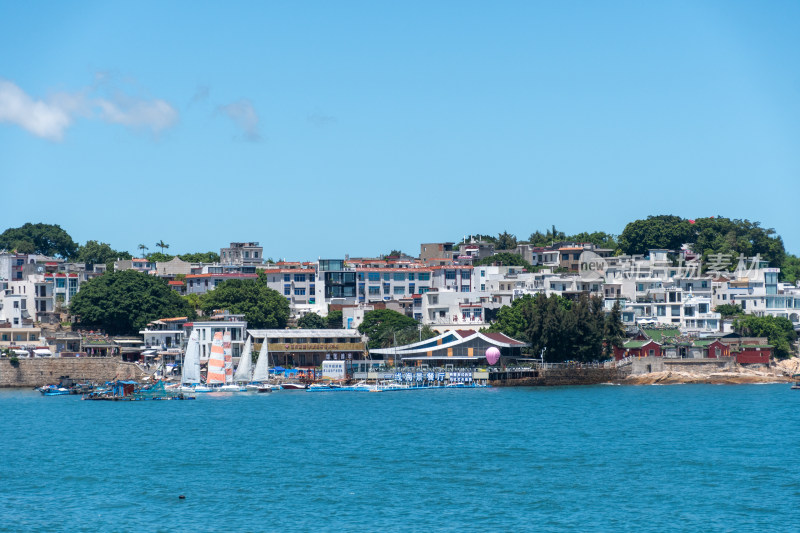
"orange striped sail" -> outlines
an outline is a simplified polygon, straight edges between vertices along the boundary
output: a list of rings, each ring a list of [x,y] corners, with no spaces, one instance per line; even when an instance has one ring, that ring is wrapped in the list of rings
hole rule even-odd
[[[232,350],[231,333],[226,331],[223,338],[223,346],[225,369],[225,383],[229,384],[233,382]]]
[[[206,383],[209,384],[221,384],[225,383],[225,357],[223,347],[223,336],[221,332],[216,332],[214,336],[212,344],[210,357],[208,363],[208,369]]]

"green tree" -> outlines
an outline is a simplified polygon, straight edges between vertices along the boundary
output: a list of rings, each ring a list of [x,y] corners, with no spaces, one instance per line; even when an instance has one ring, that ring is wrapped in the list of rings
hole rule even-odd
[[[505,266],[517,266],[524,267],[528,272],[535,270],[533,266],[529,263],[519,254],[504,252],[500,252],[495,254],[473,262],[473,266],[488,265],[499,264]]]
[[[147,259],[151,262],[167,262],[172,260],[175,256],[167,254],[164,254],[160,252],[156,252],[149,254]]]
[[[793,344],[797,339],[797,335],[790,320],[784,317],[746,315],[739,318],[734,321],[734,330],[745,336],[764,337],[768,338],[768,342],[774,347],[774,354],[776,358],[781,359],[787,358],[791,356],[793,352]]]
[[[649,216],[644,220],[637,220],[627,224],[619,238],[619,246],[625,254],[644,254],[651,249],[667,249],[678,250],[683,243],[694,242],[695,234],[689,221],[677,216],[669,215],[660,215],[656,216]]]
[[[397,249],[393,249],[385,256],[388,257],[400,257],[404,255],[403,252]]]
[[[308,313],[302,316],[297,322],[298,327],[302,329],[321,329],[325,328],[325,319],[318,314],[311,312],[313,313]]]
[[[326,318],[326,323],[325,327],[329,329],[343,329],[343,314],[341,310],[329,310],[328,314]]]
[[[178,256],[184,261],[192,263],[219,263],[220,257],[218,253],[211,251],[203,253],[196,253],[182,254]]]
[[[391,346],[393,343],[393,337],[397,339],[398,345],[407,343],[409,332],[412,330],[417,333],[418,322],[412,318],[398,312],[386,309],[366,311],[363,322],[358,326],[358,331],[368,337],[368,348],[379,348],[382,346]],[[397,338],[401,332],[400,338]]]
[[[96,241],[97,240],[88,240],[85,245],[79,247],[75,258],[76,262],[91,264],[103,264],[112,263],[118,259],[133,259],[130,253],[113,250],[109,244]]]
[[[603,336],[604,344],[604,356],[607,358],[613,357],[613,347],[622,348],[626,336],[625,327],[622,321],[620,304],[617,299],[613,305],[611,310],[605,317]]]
[[[720,313],[722,318],[729,318],[739,316],[744,314],[743,310],[740,305],[736,304],[722,304],[715,307],[715,312]]]
[[[146,245],[142,244],[139,244],[137,248],[140,250],[142,258],[145,258],[146,256],[145,251],[149,249]]]
[[[163,239],[154,245],[156,246],[160,248],[161,248],[161,253],[164,254],[164,250],[169,248],[169,244],[164,243]]]
[[[69,310],[71,314],[77,317],[77,325],[82,328],[99,329],[114,335],[135,335],[152,320],[181,316],[194,317],[194,313],[180,296],[168,286],[164,280],[133,270],[125,270],[117,272],[108,272],[83,284],[80,290],[71,300]]]
[[[238,279],[227,280],[201,297],[201,308],[206,315],[216,309],[225,309],[234,314],[244,314],[249,327],[260,329],[266,328],[273,329],[285,327],[290,315],[289,304],[286,298],[277,292],[267,287],[266,283],[261,278],[244,280]]]
[[[781,267],[781,273],[780,271],[781,280],[787,283],[795,284],[800,277],[800,258],[790,254],[787,254]]]
[[[58,225],[39,223],[26,223],[22,226],[17,228],[9,228],[0,235],[0,249],[16,250],[20,253],[30,253],[51,256],[59,256],[65,259],[72,259],[77,251],[78,247],[69,234]]]
[[[512,250],[516,249],[517,243],[517,237],[505,231],[498,235],[496,243],[496,248],[499,250]]]
[[[528,325],[524,311],[526,309],[531,309],[534,305],[534,297],[529,295],[524,296],[513,300],[510,306],[503,306],[498,310],[497,317],[494,323],[489,327],[489,331],[501,332],[515,339],[523,339],[527,338],[526,329]],[[528,319],[532,318],[529,315]]]

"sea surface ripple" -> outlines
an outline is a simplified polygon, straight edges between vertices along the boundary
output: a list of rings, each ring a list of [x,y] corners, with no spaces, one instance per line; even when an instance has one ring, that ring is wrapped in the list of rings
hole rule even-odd
[[[188,402],[86,402],[77,397],[45,397],[28,390],[0,390],[0,434],[4,451],[0,464],[0,531],[272,531],[284,528],[305,531],[453,531],[467,529],[481,531],[791,531],[800,529],[800,391],[791,391],[788,385],[605,386],[548,388],[502,388],[373,393],[346,392],[330,393],[280,392],[263,395],[205,395]]]

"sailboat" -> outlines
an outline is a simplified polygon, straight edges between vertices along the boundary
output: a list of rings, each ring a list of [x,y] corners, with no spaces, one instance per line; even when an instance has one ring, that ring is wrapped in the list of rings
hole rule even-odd
[[[251,380],[252,364],[252,359],[251,355],[252,347],[252,340],[250,336],[248,336],[242,353],[240,357],[239,363],[233,376],[233,383],[247,383]]]
[[[223,334],[220,332],[215,332],[213,338],[210,356],[208,362],[208,367],[206,380],[206,384],[214,390],[219,390],[219,386],[226,384],[225,365],[225,357],[223,347]]]
[[[223,339],[224,371],[225,382],[217,389],[221,392],[235,392],[246,391],[246,388],[235,384],[233,376],[231,332],[225,332]]]
[[[210,392],[212,389],[200,383],[200,355],[199,334],[197,330],[193,330],[191,334],[187,345],[185,358],[182,367],[180,390],[182,392],[193,392],[197,393],[206,392]]]
[[[251,390],[255,390],[259,392],[270,392],[279,389],[280,387],[276,385],[271,385],[268,383],[269,379],[269,361],[267,337],[265,338],[262,344],[252,377],[249,384],[247,385],[247,389]]]

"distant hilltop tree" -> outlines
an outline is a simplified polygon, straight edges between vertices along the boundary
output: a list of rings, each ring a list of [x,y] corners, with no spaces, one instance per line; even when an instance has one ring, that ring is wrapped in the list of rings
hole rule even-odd
[[[38,254],[49,256],[58,256],[64,259],[72,259],[78,251],[78,246],[69,234],[58,225],[39,223],[27,223],[20,227],[7,229],[0,236],[0,249],[5,249],[11,251],[15,250],[19,253]]]

